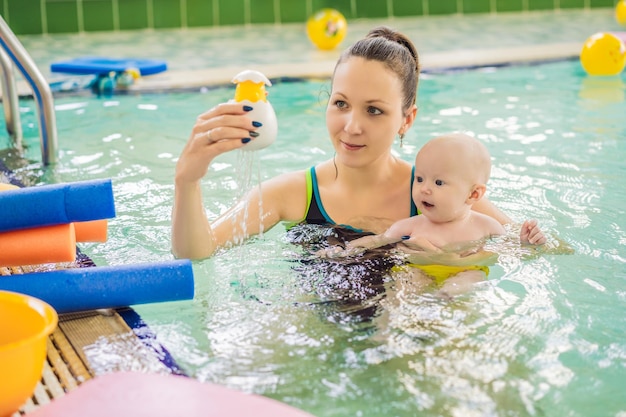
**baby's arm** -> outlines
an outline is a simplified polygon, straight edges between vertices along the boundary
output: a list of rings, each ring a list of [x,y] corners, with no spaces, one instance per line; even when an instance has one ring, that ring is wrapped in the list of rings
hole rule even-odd
[[[393,236],[387,233],[390,231],[381,234],[365,236],[351,241],[346,245],[346,249],[358,248],[362,248],[365,250],[369,249],[373,249],[391,244],[396,243],[402,240],[402,237]]]
[[[403,241],[404,246],[402,250],[407,253],[425,252],[436,253],[441,253],[442,249],[436,246],[429,240],[423,236],[417,236],[415,237],[410,237],[410,239]]]
[[[406,240],[412,233],[418,221],[417,216],[400,220],[391,225],[384,233],[380,234],[362,237],[349,242],[346,248],[354,248],[373,249]]]
[[[329,247],[316,252],[317,256],[329,258],[345,257],[359,254],[367,250],[377,248],[405,240],[410,233],[412,223],[411,218],[398,221],[383,233],[379,234],[365,236],[351,241],[346,244],[345,249],[339,246]]]
[[[384,232],[383,234],[371,235],[365,236],[346,243],[345,249],[340,246],[332,246],[318,251],[314,254],[323,258],[333,258],[353,256],[361,253],[369,249],[373,249],[400,241],[403,238],[397,238],[388,236]]]

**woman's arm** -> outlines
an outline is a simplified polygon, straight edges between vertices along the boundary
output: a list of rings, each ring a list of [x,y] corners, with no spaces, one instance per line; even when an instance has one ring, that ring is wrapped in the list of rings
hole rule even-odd
[[[196,259],[204,258],[213,254],[217,248],[239,241],[262,230],[267,230],[281,220],[288,220],[302,215],[306,204],[305,198],[306,190],[304,173],[292,173],[266,182],[262,188],[253,190],[236,205],[210,224],[206,216],[201,189],[201,180],[206,174],[210,164],[217,155],[240,148],[254,138],[255,127],[252,120],[246,116],[247,110],[240,104],[222,103],[199,116],[176,165],[174,205],[172,211],[172,251],[175,256]]]
[[[185,195],[177,189],[173,213],[172,232],[173,252],[175,256],[193,259],[202,259],[210,256],[219,248],[241,243],[249,237],[270,229],[281,221],[302,221],[306,207],[306,180],[304,171],[299,171],[280,175],[264,182],[247,193],[241,200],[210,223],[206,216],[199,187],[197,191],[191,190]],[[186,202],[183,198],[189,198]]]
[[[473,204],[472,209],[480,213],[482,213],[497,220],[497,221],[503,225],[506,224],[511,223],[514,221],[494,205],[490,200],[484,197]]]
[[[532,219],[524,221],[520,230],[520,238],[521,242],[536,245],[541,245],[546,243],[547,239],[536,220]],[[472,209],[476,211],[487,215],[495,219],[502,224],[506,224],[513,223],[512,219],[505,214],[486,198],[482,198],[472,206]]]
[[[215,251],[217,244],[203,206],[199,180],[196,182],[179,184],[175,186],[174,203],[172,213],[172,227],[171,231],[172,245],[172,253],[178,258],[201,259],[209,256]]]

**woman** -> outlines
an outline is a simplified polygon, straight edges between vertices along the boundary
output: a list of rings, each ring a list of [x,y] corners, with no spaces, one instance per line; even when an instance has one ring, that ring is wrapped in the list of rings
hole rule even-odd
[[[375,29],[342,53],[333,72],[331,93],[326,112],[327,128],[335,150],[335,156],[309,170],[283,174],[262,183],[261,187],[252,190],[244,199],[210,223],[203,208],[200,183],[213,159],[222,153],[240,148],[254,138],[257,123],[246,116],[246,108],[239,104],[223,103],[200,115],[176,166],[174,206],[172,216],[172,243],[174,256],[195,259],[210,257],[218,248],[232,244],[272,227],[281,221],[338,224],[375,232],[385,230],[391,223],[417,213],[411,199],[412,165],[391,155],[392,145],[397,135],[401,137],[411,128],[417,114],[416,95],[419,72],[419,58],[413,43],[402,34],[385,27]],[[472,207],[504,224],[512,221],[485,198]],[[526,221],[522,228],[530,243],[544,243],[545,238],[535,221]],[[307,184],[313,184],[313,197]]]

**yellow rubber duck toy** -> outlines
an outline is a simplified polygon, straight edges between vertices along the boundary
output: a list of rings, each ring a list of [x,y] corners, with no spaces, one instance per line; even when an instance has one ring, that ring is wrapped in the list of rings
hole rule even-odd
[[[265,87],[272,85],[268,78],[263,74],[254,70],[245,70],[236,75],[231,81],[237,85],[233,101],[247,105],[254,109],[247,114],[251,119],[263,124],[255,131],[260,135],[240,149],[244,150],[257,150],[262,149],[272,144],[275,140],[277,136],[277,120],[275,112],[271,104],[267,99],[267,93]]]

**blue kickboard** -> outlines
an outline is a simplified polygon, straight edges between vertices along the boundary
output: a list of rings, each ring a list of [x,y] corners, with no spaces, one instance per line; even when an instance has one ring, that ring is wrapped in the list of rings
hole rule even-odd
[[[121,59],[102,57],[79,57],[71,60],[53,63],[50,68],[52,72],[59,72],[75,74],[100,74],[107,73],[111,71],[122,72],[130,68],[137,68],[142,76],[155,74],[167,70],[167,65],[165,61],[148,59],[133,59],[131,58]]]

